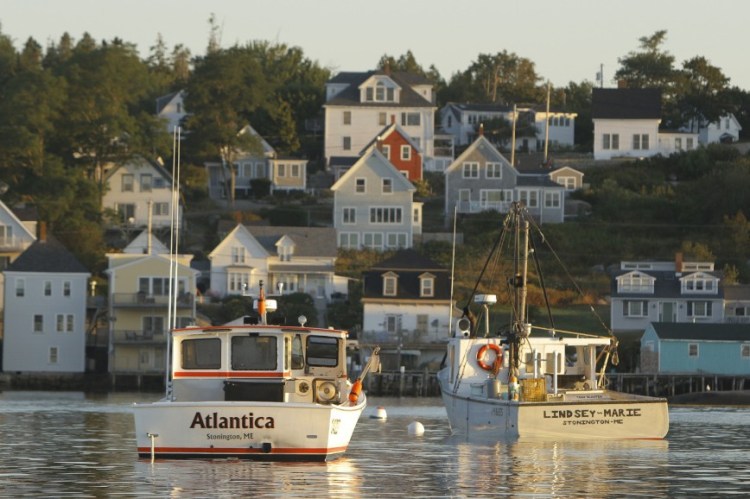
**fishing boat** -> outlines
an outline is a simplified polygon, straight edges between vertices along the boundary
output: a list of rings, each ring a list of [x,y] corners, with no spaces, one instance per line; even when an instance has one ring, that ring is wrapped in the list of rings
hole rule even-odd
[[[456,321],[454,334],[448,341],[445,366],[437,373],[442,395],[453,433],[486,439],[521,438],[563,439],[664,439],[669,427],[667,399],[619,392],[609,388],[606,374],[608,365],[617,361],[617,340],[600,319],[608,334],[594,335],[556,329],[552,315],[548,314],[549,326],[534,326],[528,321],[527,306],[529,255],[538,264],[537,243],[544,243],[559,262],[557,256],[522,203],[513,203],[499,236],[464,309],[464,315]],[[481,288],[489,291],[493,288],[507,289],[511,308],[508,323],[492,331],[489,309],[498,302],[496,294],[477,292]],[[505,248],[513,254],[512,263],[504,265],[509,270],[502,280],[488,284],[491,265],[503,266],[498,256]],[[537,264],[536,271],[546,301],[541,270]],[[471,303],[480,309],[478,315],[471,310]],[[532,237],[531,228],[538,237]]]
[[[267,325],[267,314],[276,308],[275,300],[265,298],[261,281],[259,298],[255,301],[259,316],[244,318],[237,324],[215,327],[190,327],[174,330],[171,334],[171,374],[165,398],[156,402],[134,405],[137,450],[140,457],[163,458],[243,458],[263,460],[331,460],[344,455],[358,420],[366,405],[366,397],[362,390],[362,380],[377,357],[377,348],[357,380],[348,379],[346,357],[347,331],[307,327],[304,317],[300,317],[298,326]]]

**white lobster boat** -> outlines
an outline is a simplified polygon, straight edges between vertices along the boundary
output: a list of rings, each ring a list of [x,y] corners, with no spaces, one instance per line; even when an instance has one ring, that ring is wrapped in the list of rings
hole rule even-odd
[[[605,373],[608,362],[616,353],[617,342],[614,336],[595,336],[556,330],[552,327],[534,328],[526,319],[527,270],[530,243],[529,226],[532,222],[523,206],[516,204],[506,220],[504,229],[496,249],[507,234],[514,233],[521,242],[514,246],[516,257],[512,277],[496,284],[512,288],[512,319],[506,331],[491,335],[488,309],[498,300],[494,294],[475,295],[475,300],[482,308],[483,320],[475,321],[467,306],[465,316],[457,321],[456,333],[447,346],[446,365],[438,374],[441,392],[453,433],[485,439],[524,438],[565,439],[663,439],[670,428],[666,399],[618,392],[608,389]]]
[[[265,325],[265,311],[260,310],[266,303],[261,294],[259,312],[262,319],[259,324],[177,329],[172,332],[171,381],[165,398],[158,402],[134,405],[135,431],[139,456],[155,458],[210,458],[225,457],[267,460],[332,460],[345,453],[357,422],[366,405],[366,397],[361,391],[361,380],[369,368],[369,363],[358,380],[352,382],[346,377],[346,331],[298,326]]]

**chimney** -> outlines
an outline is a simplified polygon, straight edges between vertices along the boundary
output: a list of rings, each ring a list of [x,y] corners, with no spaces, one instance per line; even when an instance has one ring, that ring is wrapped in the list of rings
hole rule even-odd
[[[677,252],[675,255],[675,272],[682,272],[683,268],[683,256],[682,252]]]
[[[38,235],[38,240],[41,242],[46,242],[47,238],[47,230],[46,223],[45,221],[41,221],[39,222]]]
[[[479,136],[483,136],[484,134],[483,123],[480,123],[479,126],[478,134]]]
[[[383,145],[383,141],[380,135],[378,135],[376,139],[376,147],[378,151],[382,153],[383,149],[382,147]]]
[[[391,117],[391,123],[392,125],[396,123],[396,118],[395,114],[392,114]]]
[[[623,80],[618,80],[617,88],[619,89],[623,89],[628,88],[628,86],[627,81]]]

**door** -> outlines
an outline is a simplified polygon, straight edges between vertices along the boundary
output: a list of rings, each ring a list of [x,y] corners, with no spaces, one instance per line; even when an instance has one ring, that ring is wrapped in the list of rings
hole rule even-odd
[[[673,302],[660,302],[659,322],[676,322],[676,304]]]

